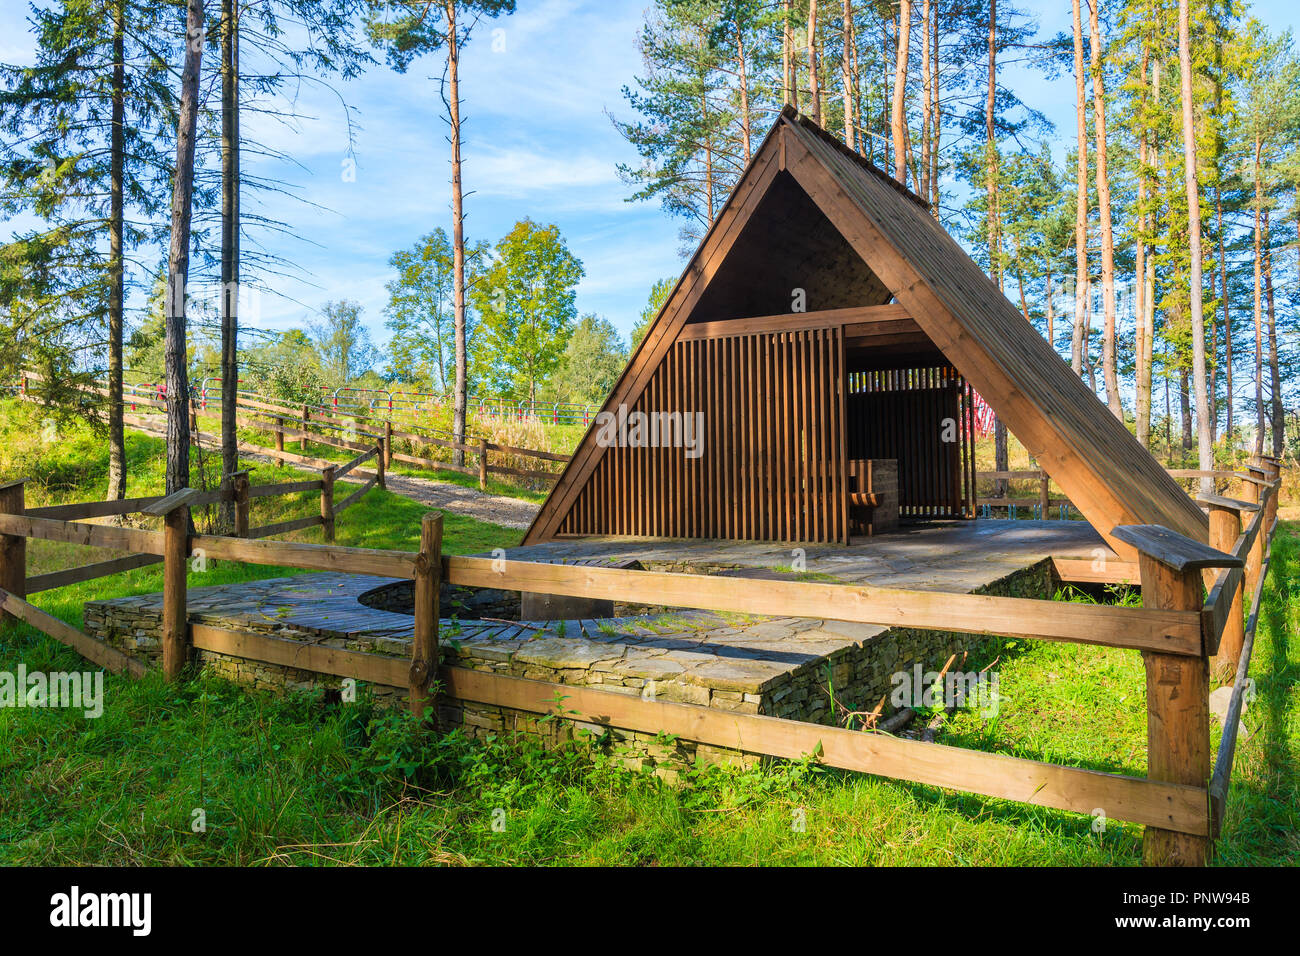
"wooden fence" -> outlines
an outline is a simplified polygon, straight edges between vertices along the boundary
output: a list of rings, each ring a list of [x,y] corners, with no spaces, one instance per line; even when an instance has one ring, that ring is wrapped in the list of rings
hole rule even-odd
[[[1222,823],[1271,538],[1276,522],[1279,463],[1261,459],[1262,483],[1245,482],[1247,499],[1204,498],[1212,519],[1209,545],[1151,526],[1118,527],[1110,532],[1139,550],[1137,568],[1119,561],[1083,569],[1068,561],[1056,562],[1064,578],[1108,581],[1136,575],[1144,594],[1141,608],[1073,604],[1053,601],[812,583],[738,579],[442,555],[440,514],[424,516],[418,553],[187,534],[188,511],[203,496],[190,490],[149,502],[146,512],[164,516],[164,533],[109,528],[23,512],[21,483],[0,488],[0,606],[109,669],[137,673],[137,664],[25,602],[24,554],[28,536],[131,549],[165,561],[163,670],[170,679],[181,675],[195,648],[408,688],[412,711],[426,713],[437,673],[444,692],[457,699],[537,713],[552,712],[558,693],[575,719],[630,731],[673,734],[716,747],[787,758],[816,753],[825,765],[1085,814],[1101,807],[1109,817],[1145,824],[1144,857],[1149,864],[1203,864]],[[767,716],[737,714],[695,705],[652,701],[591,688],[447,667],[438,670],[439,585],[444,580],[455,585],[643,602],[648,594],[669,606],[817,618],[1138,649],[1145,660],[1148,719],[1148,772],[1141,778]],[[216,559],[403,578],[414,580],[414,636],[410,662],[188,623],[185,614],[185,560],[197,549]],[[1208,698],[1211,667],[1236,679],[1218,758],[1211,764]],[[1248,621],[1241,614],[1245,594],[1253,600]]]
[[[1037,493],[1032,496],[1013,496],[1009,494],[976,498],[976,505],[980,507],[1004,507],[1010,509],[1025,507],[1038,512],[1042,518],[1049,518],[1052,507],[1074,508],[1069,498],[1052,493],[1050,476],[1041,469],[1003,471],[976,471],[975,476],[977,481],[1007,482],[1011,481],[1032,482]],[[1259,469],[1248,465],[1246,471],[1216,470],[1165,469],[1171,477],[1191,483],[1193,479],[1213,478],[1217,491],[1234,481],[1252,482],[1256,484],[1266,484]]]
[[[491,461],[493,456],[511,456],[533,459],[540,463],[567,463],[571,455],[498,443],[482,437],[470,437],[461,443],[435,429],[399,418],[380,418],[357,412],[344,412],[327,405],[309,404],[291,407],[242,392],[237,395],[236,424],[272,434],[273,448],[240,441],[239,451],[321,470],[333,463],[307,454],[312,443],[342,450],[359,450],[377,445],[383,449],[383,464],[390,469],[395,461],[425,469],[452,471],[478,477],[480,489],[486,490],[489,474],[512,479],[555,481],[560,472],[541,468],[515,468]],[[158,427],[164,420],[150,413],[165,412],[165,403],[157,398],[132,393],[123,399],[125,423],[136,427]],[[409,442],[411,446],[428,445],[469,454],[476,464],[465,465],[394,451],[393,440]],[[201,433],[197,425],[201,414],[207,414],[198,401],[191,399],[191,431],[196,443],[204,447],[215,447],[215,437]],[[26,397],[28,380],[41,381],[41,374],[28,371],[21,375],[18,397]],[[285,451],[285,440],[299,442],[298,453]],[[101,400],[109,395],[106,388],[92,388],[94,395]]]

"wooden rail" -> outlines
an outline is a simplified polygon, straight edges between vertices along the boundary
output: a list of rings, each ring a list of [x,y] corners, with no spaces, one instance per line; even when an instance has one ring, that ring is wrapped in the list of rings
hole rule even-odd
[[[1010,481],[1033,481],[1038,483],[1039,491],[1036,497],[1017,497],[1006,494],[974,499],[977,506],[1007,507],[1041,507],[1045,519],[1050,507],[1064,505],[1070,507],[1075,507],[1068,497],[1050,494],[1050,476],[1042,469],[993,471],[975,471],[976,480],[1005,482]],[[1248,473],[1224,470],[1165,469],[1170,476],[1177,479],[1213,478],[1217,487],[1235,481],[1265,484],[1263,480]]]
[[[0,554],[0,565],[10,577],[0,579],[0,588],[20,598],[32,594],[164,562],[167,551],[167,533],[163,532],[86,523],[77,519],[154,513],[154,509],[167,506],[163,495],[25,509],[22,481],[0,486],[0,541],[8,542],[12,555]],[[344,475],[354,472],[371,476],[336,505],[324,498],[324,479],[249,486],[246,472],[237,473],[218,490],[208,492],[186,489],[185,509],[226,501],[234,503],[236,519],[235,535],[240,539],[260,539],[324,524],[363,498],[375,486],[385,487],[381,445],[372,446],[342,467]],[[134,553],[85,565],[27,577],[25,547],[19,548],[13,542],[25,542],[28,537]],[[247,525],[250,499],[322,491],[322,513],[251,528]],[[371,459],[379,460],[378,471],[360,473],[358,466]],[[193,538],[207,543],[231,539],[204,535]]]

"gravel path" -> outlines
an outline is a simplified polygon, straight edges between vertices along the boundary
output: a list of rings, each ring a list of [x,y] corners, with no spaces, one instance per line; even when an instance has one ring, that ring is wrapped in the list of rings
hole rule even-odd
[[[388,490],[411,500],[506,527],[523,529],[530,525],[540,506],[528,501],[490,494],[456,484],[389,473],[386,477]]]
[[[386,477],[386,484],[389,491],[411,500],[506,527],[521,529],[527,528],[539,510],[539,505],[528,501],[490,494],[452,483],[389,473]],[[165,437],[165,428],[131,425],[133,429],[159,437]],[[267,461],[274,460],[267,456],[241,451],[241,457]]]

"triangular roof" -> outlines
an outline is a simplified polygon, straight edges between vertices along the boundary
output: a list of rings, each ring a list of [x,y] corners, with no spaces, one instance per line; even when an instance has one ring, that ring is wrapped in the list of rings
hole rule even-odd
[[[1132,557],[1132,548],[1110,537],[1111,528],[1125,524],[1157,524],[1204,541],[1209,521],[1191,499],[1089,389],[931,214],[923,201],[807,119],[788,108],[778,117],[612,390],[603,409],[634,403],[687,323],[745,318],[785,311],[769,304],[795,286],[806,286],[817,310],[898,303],[924,332],[933,351],[941,353],[982,396],[1087,519],[1123,557]],[[603,453],[592,428],[586,435],[525,536],[526,544],[551,538]]]

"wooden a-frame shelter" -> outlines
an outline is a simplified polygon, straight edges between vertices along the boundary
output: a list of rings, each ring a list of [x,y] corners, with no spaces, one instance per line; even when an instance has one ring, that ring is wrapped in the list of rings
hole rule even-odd
[[[848,542],[852,463],[865,459],[897,460],[899,507],[904,518],[971,517],[974,513],[973,389],[980,394],[1093,526],[1127,560],[1134,550],[1109,534],[1118,525],[1155,524],[1206,541],[1208,518],[1088,388],[931,214],[926,203],[788,106],[763,141],[601,409],[623,421],[633,412],[678,412],[704,423],[696,458],[680,447],[638,447],[610,442],[592,425],[523,539],[528,544],[560,537],[596,535]]]

